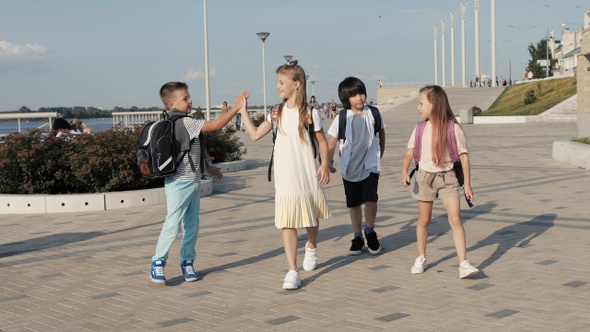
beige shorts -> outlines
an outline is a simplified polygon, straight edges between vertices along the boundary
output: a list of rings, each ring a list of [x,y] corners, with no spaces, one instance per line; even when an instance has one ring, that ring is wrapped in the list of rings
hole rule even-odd
[[[442,198],[453,197],[459,197],[459,184],[454,171],[450,171],[437,173],[431,173],[423,171],[420,168],[416,174],[415,181],[412,193],[412,197],[421,201],[434,201],[438,197]]]

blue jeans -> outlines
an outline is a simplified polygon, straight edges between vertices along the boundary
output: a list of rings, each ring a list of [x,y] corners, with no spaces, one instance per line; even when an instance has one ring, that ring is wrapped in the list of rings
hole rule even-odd
[[[195,248],[199,227],[200,197],[200,182],[186,181],[177,180],[171,177],[165,179],[165,188],[167,207],[167,215],[165,220],[157,243],[155,254],[151,260],[167,260],[169,251],[180,230],[183,225],[183,231],[182,244],[180,252],[181,263],[184,260],[193,260],[197,257]]]

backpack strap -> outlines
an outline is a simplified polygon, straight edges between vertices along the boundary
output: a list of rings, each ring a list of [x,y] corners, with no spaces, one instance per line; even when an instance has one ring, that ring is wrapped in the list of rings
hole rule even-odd
[[[423,132],[426,125],[426,121],[421,121],[417,123],[415,134],[414,155],[413,154],[414,158],[415,165],[418,165],[420,160],[421,152],[421,145]]]
[[[201,173],[204,173],[205,169],[209,167],[207,158],[208,154],[205,137],[203,133],[204,132],[200,132],[198,136],[200,145],[200,167]],[[194,164],[192,160],[192,158],[189,158],[193,172],[195,172],[194,168]]]
[[[176,122],[177,120],[188,116],[186,115],[176,115],[170,116],[166,113],[163,118],[173,122],[175,140],[183,154],[178,158],[178,162],[183,160],[188,153],[189,157],[188,159],[193,173],[197,173],[196,167],[193,160],[190,156],[190,152],[191,146],[194,142],[194,139],[189,139],[190,136],[186,128],[183,123],[177,125]],[[199,135],[199,139],[201,146],[201,160],[200,164],[201,168],[202,173],[206,164],[203,163],[203,147],[206,150],[204,137],[201,132]],[[181,134],[177,134],[178,130],[182,132]],[[181,139],[178,138],[178,135],[182,135]],[[206,160],[206,153],[205,158]]]
[[[316,142],[315,135],[315,124],[313,121],[313,110],[308,110],[309,114],[310,123],[305,123],[304,126],[306,129],[308,133],[310,139],[310,143],[312,146],[314,154],[314,159],[318,157],[317,147],[315,143]]]
[[[276,119],[275,119],[272,114],[272,110],[277,106],[276,104],[271,110],[272,140],[273,144],[273,148],[271,153],[271,157],[269,163],[267,174],[267,178],[270,183],[271,180],[272,169],[274,158],[274,151],[278,128],[276,123]],[[278,112],[281,112],[283,107],[285,103],[285,101],[284,101],[278,105]]]
[[[455,120],[451,119],[447,121],[447,141],[449,154],[451,158],[452,162],[453,162],[457,161],[458,157],[458,151],[454,128],[455,124]]]
[[[346,109],[342,109],[339,113],[338,135],[338,140],[340,140],[343,144],[346,139],[345,135],[346,127],[346,117],[347,111]]]
[[[374,120],[374,129],[375,135],[378,135],[380,133],[382,125],[381,120],[381,116],[379,110],[375,107],[370,105],[366,105],[371,109]]]

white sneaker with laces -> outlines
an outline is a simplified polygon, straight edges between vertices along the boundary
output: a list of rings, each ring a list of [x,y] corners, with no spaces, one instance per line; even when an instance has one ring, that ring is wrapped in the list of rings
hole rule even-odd
[[[294,290],[298,289],[301,284],[300,276],[298,271],[293,270],[289,270],[284,279],[284,282],[282,286],[282,289],[287,290]]]
[[[303,261],[303,267],[305,271],[311,271],[315,269],[316,269],[317,265],[318,256],[317,255],[317,248],[313,249],[309,248],[308,249],[307,242],[305,248],[305,253]]]
[[[427,266],[427,261],[425,256],[420,256],[418,257],[417,257],[414,264],[411,269],[411,273],[416,274],[423,273],[425,270]]]
[[[461,279],[462,279],[474,276],[478,274],[479,273],[479,269],[478,269],[471,265],[471,264],[468,260],[464,260],[459,266],[459,274]]]

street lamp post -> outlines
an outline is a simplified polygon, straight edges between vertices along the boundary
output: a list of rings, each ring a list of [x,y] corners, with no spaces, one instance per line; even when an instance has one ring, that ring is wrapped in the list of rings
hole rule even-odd
[[[267,111],[267,104],[266,87],[266,83],[265,62],[265,41],[270,34],[269,32],[258,32],[257,35],[260,39],[262,42],[262,61],[263,85],[263,89],[264,109],[264,113],[266,119]]]
[[[479,0],[475,0],[475,6],[474,4],[475,11],[475,15],[474,13],[475,19],[474,18],[475,23],[475,76],[478,77],[480,76],[480,53],[479,32],[480,31],[479,24]]]
[[[433,27],[434,37],[434,77],[435,85],[438,85],[438,50],[437,46],[438,30],[436,26]]]
[[[450,17],[451,28],[450,33],[451,31],[451,86],[455,86],[455,14],[456,13],[453,12],[449,13]]]
[[[209,55],[208,46],[208,37],[207,4],[207,0],[204,0],[204,31],[205,65],[205,89],[206,89],[205,93],[206,107],[206,118],[209,122],[210,118],[210,89],[209,68],[209,64],[208,53]]]
[[[315,94],[314,83],[315,85],[315,80],[311,80],[313,81],[310,81],[312,85],[312,96],[316,95]]]
[[[285,55],[284,57],[287,63],[291,63],[290,62],[293,56],[291,55]]]
[[[442,70],[442,84],[440,84],[444,87],[445,86],[446,76],[446,67],[445,52],[446,54],[445,47],[445,30],[446,22],[445,20],[441,20],[441,40]]]
[[[461,32],[462,46],[461,50],[462,56],[461,54],[462,62],[462,84],[464,88],[466,85],[466,47],[465,26],[466,12],[465,8],[468,4],[462,3],[464,4],[460,4],[461,10]]]
[[[496,70],[497,72],[496,65],[496,28],[496,0],[491,0],[491,44],[492,42],[491,49],[492,72],[491,74],[492,86],[497,86],[496,81],[497,80],[496,75]]]

